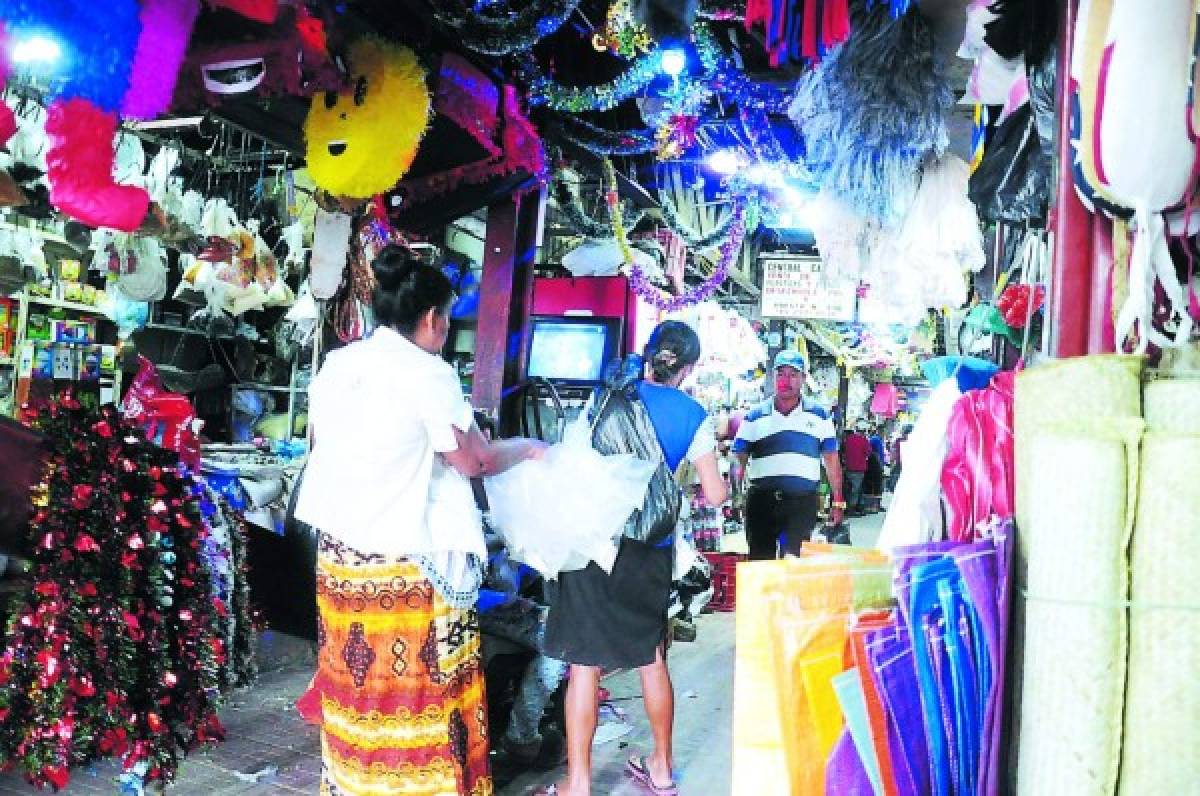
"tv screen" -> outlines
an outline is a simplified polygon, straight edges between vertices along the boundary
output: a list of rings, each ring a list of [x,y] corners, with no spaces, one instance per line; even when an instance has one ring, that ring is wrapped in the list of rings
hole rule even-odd
[[[620,333],[620,319],[557,317],[553,318],[534,318],[532,322],[528,370],[529,377],[540,377],[553,382],[583,383],[600,381],[606,364],[617,356]]]

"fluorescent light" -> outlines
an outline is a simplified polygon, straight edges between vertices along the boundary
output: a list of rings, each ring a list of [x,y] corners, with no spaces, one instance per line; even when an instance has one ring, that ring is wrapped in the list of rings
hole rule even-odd
[[[187,117],[169,118],[145,121],[131,122],[127,124],[131,129],[140,130],[173,129],[193,127],[197,127],[203,122],[205,117],[201,116],[191,116]]]
[[[742,168],[743,160],[740,152],[732,149],[723,149],[712,153],[706,159],[708,167],[714,172],[724,175],[731,175],[737,172]]]
[[[669,76],[676,77],[683,73],[687,63],[687,56],[685,51],[677,48],[672,48],[663,51],[661,55],[661,67],[663,72]]]
[[[35,34],[27,38],[16,41],[12,48],[11,57],[12,62],[22,64],[42,63],[47,64],[56,62],[62,55],[62,48],[55,39],[39,34]]]

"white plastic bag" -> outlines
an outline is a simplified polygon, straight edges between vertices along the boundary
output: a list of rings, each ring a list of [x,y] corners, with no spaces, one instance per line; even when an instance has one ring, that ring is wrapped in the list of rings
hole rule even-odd
[[[564,432],[563,441],[548,448],[543,458],[522,463],[505,472],[485,480],[492,525],[503,537],[511,557],[528,565],[550,580],[561,572],[585,568],[590,560],[610,572],[617,553],[617,542],[631,513],[642,506],[655,465],[630,455],[604,456],[591,448],[591,431],[584,414]]]

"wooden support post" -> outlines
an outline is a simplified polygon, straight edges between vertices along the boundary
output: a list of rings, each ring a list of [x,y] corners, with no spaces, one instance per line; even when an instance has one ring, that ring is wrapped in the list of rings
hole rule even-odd
[[[511,434],[515,425],[513,412],[505,410],[505,394],[520,382],[525,370],[529,309],[531,304],[538,204],[536,195],[528,195],[524,201],[505,199],[488,207],[479,309],[475,345],[475,366],[472,396],[474,406],[498,418],[500,434]]]
[[[1051,354],[1057,357],[1081,356],[1089,352],[1089,324],[1091,319],[1093,262],[1091,215],[1082,204],[1075,192],[1072,164],[1074,156],[1070,141],[1070,59],[1078,0],[1064,0],[1058,43],[1057,86],[1058,132],[1058,179],[1053,213],[1055,234],[1048,314]]]

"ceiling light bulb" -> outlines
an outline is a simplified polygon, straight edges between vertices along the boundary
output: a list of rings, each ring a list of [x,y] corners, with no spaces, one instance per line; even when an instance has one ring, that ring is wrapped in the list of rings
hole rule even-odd
[[[35,63],[52,63],[58,60],[62,54],[61,47],[57,41],[44,35],[34,34],[28,38],[16,41],[12,49],[11,58],[14,63],[24,64]]]
[[[663,72],[668,75],[673,77],[677,77],[683,73],[687,63],[687,55],[683,50],[675,48],[662,51],[661,60],[661,67]]]

